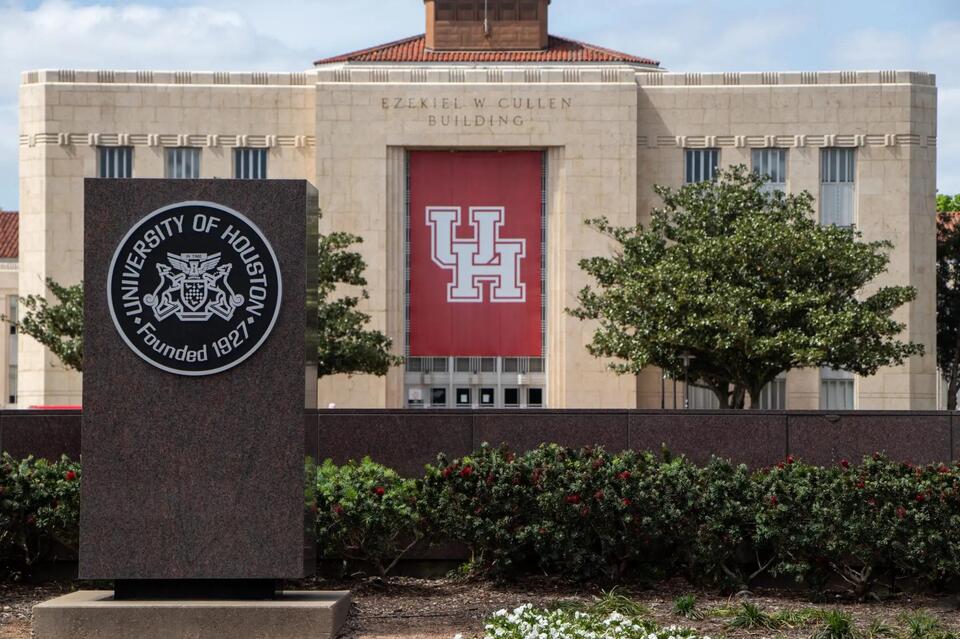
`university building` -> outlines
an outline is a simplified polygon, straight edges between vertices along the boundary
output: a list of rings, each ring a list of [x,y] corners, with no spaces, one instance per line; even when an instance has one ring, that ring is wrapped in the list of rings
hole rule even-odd
[[[658,61],[548,34],[550,0],[425,0],[425,34],[315,62],[310,70],[287,73],[46,70],[24,72],[20,92],[20,295],[42,293],[44,277],[70,285],[81,279],[84,177],[267,179],[303,178],[319,187],[323,231],[342,230],[362,236],[370,296],[365,307],[407,362],[383,378],[363,376],[326,378],[319,382],[319,404],[344,407],[481,408],[670,407],[682,392],[653,368],[636,378],[616,376],[585,350],[593,328],[566,313],[587,281],[577,261],[611,250],[605,238],[584,226],[584,220],[603,215],[619,226],[644,222],[658,202],[652,187],[710,179],[717,168],[743,163],[773,178],[770,188],[813,193],[821,223],[857,226],[867,240],[892,240],[890,269],[876,284],[914,285],[919,297],[898,312],[907,339],[924,344],[928,354],[864,379],[833,370],[794,370],[764,391],[763,406],[792,409],[930,409],[936,402],[934,271],[935,225],[936,86],[932,74],[910,71],[670,73]],[[20,406],[79,403],[81,377],[65,370],[32,339],[20,341],[16,401]],[[711,395],[691,388],[693,407],[711,407]],[[86,282],[88,292],[105,283]]]

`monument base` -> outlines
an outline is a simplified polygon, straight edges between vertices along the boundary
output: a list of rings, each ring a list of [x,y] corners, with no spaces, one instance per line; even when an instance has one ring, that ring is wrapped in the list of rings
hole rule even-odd
[[[350,592],[285,592],[278,599],[257,601],[217,600],[153,600],[145,601],[115,600],[112,591],[87,591],[76,592],[36,605],[33,609],[33,636],[37,639],[158,639],[180,639],[184,637],[203,639],[234,639],[241,637],[264,639],[333,639],[346,620],[350,606]]]

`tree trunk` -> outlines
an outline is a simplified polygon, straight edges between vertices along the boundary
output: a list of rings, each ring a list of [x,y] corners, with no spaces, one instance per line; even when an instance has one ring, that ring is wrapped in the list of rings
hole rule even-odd
[[[954,351],[948,374],[947,409],[951,411],[956,410],[958,386],[960,382],[957,377],[960,377],[960,330],[958,330],[955,342]]]
[[[957,410],[957,387],[960,386],[960,358],[960,330],[958,330],[956,339],[953,344],[953,359],[951,360],[949,370],[947,370],[947,410]]]
[[[761,403],[761,398],[762,390],[756,392],[752,391],[750,393],[750,410],[757,410],[761,408],[760,401]]]

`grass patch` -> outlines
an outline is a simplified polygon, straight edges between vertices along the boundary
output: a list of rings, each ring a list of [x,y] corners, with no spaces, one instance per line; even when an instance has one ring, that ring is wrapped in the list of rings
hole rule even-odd
[[[701,619],[705,616],[696,606],[696,597],[691,594],[678,596],[674,601],[673,608],[673,614],[688,619],[696,620]]]

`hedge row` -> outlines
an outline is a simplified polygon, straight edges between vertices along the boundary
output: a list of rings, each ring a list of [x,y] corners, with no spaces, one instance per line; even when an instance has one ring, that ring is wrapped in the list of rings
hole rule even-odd
[[[64,457],[58,462],[29,458],[17,461],[5,453],[0,460],[0,578],[12,571],[16,573],[27,571],[38,561],[55,558],[59,555],[75,555],[78,537],[80,486],[80,465]]]
[[[841,579],[859,596],[883,588],[944,588],[960,578],[960,466],[914,466],[875,455],[856,465],[843,461],[834,467],[811,466],[788,458],[775,467],[752,471],[719,459],[700,468],[684,459],[630,452],[613,455],[597,448],[573,450],[551,445],[523,454],[485,446],[462,460],[440,457],[421,480],[409,480],[369,460],[337,467],[329,462],[308,471],[307,506],[316,513],[316,535],[321,558],[364,564],[384,575],[417,543],[462,542],[471,552],[471,569],[482,574],[509,577],[543,573],[571,580],[653,580],[680,574],[700,584],[745,587],[762,575],[789,575],[818,591]],[[5,456],[0,462],[0,561],[5,567],[26,568],[53,549],[76,545],[80,470],[75,461],[14,460]]]
[[[856,465],[844,461],[832,468],[811,466],[788,458],[776,466],[755,471],[718,459],[701,468],[684,459],[629,452],[612,455],[599,449],[572,450],[549,445],[525,454],[486,447],[463,459],[440,458],[421,481],[406,480],[368,460],[339,468],[327,463],[318,474],[318,540],[326,558],[360,557],[376,567],[387,568],[417,539],[461,542],[470,549],[473,571],[504,576],[546,574],[574,580],[654,580],[679,574],[704,585],[744,587],[763,575],[788,575],[818,591],[841,579],[859,597],[879,588],[944,588],[960,576],[960,467],[933,466],[917,467],[875,455]]]

